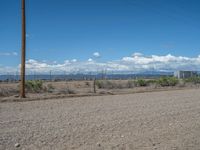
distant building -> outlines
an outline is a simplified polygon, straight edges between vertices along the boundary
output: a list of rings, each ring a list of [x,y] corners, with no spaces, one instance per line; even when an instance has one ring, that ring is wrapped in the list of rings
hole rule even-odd
[[[175,72],[174,73],[174,77],[176,77],[180,79],[189,78],[198,76],[198,75],[197,71],[177,71]]]

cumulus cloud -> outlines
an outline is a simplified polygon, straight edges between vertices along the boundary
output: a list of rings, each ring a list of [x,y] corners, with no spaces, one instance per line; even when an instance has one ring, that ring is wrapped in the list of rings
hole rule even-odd
[[[124,64],[135,66],[134,68],[136,68],[140,70],[153,70],[151,69],[158,71],[166,71],[185,70],[200,70],[200,67],[198,66],[200,63],[200,58],[198,57],[194,58],[188,57],[178,56],[174,56],[170,54],[163,56],[154,55],[148,56],[143,56],[143,55],[131,57],[126,57],[122,58],[123,63],[126,63]]]
[[[88,62],[92,62],[94,60],[90,58],[89,57]]]
[[[17,56],[19,54],[16,52],[0,52],[0,56]]]
[[[49,73],[50,70],[54,72],[55,73],[62,73],[64,72],[69,73],[80,72],[84,73],[91,72],[96,72],[104,70],[117,72],[124,72],[129,71],[127,72],[137,73],[149,71],[160,71],[171,72],[177,70],[195,70],[199,71],[200,69],[200,56],[194,57],[175,56],[170,54],[161,56],[157,55],[146,56],[142,54],[136,54],[128,57],[124,57],[119,60],[115,60],[104,62],[93,61],[90,57],[87,61],[79,61],[76,59],[70,60],[72,61],[66,60],[62,63],[53,62],[55,63],[53,63],[45,61],[40,61],[32,59],[27,60],[26,63],[27,73],[35,72],[42,73]],[[0,69],[1,72],[4,69]],[[20,64],[18,68],[19,70],[20,66]]]
[[[77,62],[77,59],[73,59],[70,61],[74,62]]]
[[[0,75],[10,74],[14,75],[12,74],[17,74],[15,73],[19,71],[18,67],[16,67],[4,66],[0,65]]]
[[[138,57],[144,55],[142,53],[136,52],[131,55],[134,57]]]
[[[99,57],[101,56],[99,52],[95,52],[94,51],[93,56],[98,58]]]

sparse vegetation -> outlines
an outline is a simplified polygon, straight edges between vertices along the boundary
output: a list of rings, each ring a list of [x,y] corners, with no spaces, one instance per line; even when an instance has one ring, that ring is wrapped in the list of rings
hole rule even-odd
[[[158,79],[157,84],[163,87],[166,86],[176,86],[179,82],[179,80],[177,78],[173,77],[162,77]]]
[[[168,77],[169,86],[176,86],[179,82],[179,80],[177,78],[173,77]]]
[[[147,86],[147,81],[143,79],[139,79],[135,81],[135,85],[138,86]]]
[[[134,88],[135,87],[135,83],[134,80],[128,80],[127,84],[127,88]]]
[[[163,87],[168,87],[166,88],[173,87],[181,88],[186,87],[193,87],[197,88],[200,87],[200,77],[196,77],[185,79],[178,79],[174,77],[168,77],[164,76],[166,77],[162,77],[154,79],[146,79],[142,78],[135,80],[136,79],[128,80],[106,80],[84,81],[70,81],[66,83],[64,82],[47,82],[39,80],[32,80],[26,81],[26,92],[29,93],[36,93],[57,95],[62,94],[73,94],[82,93],[80,94],[90,91],[91,93],[91,88],[94,92],[92,93],[97,93],[106,91],[106,93],[109,91],[116,92],[114,91],[119,92],[119,89],[125,89],[121,91],[123,92],[127,90],[128,91],[134,91],[150,89],[157,89]],[[19,84],[17,83],[8,84],[6,83],[0,83],[4,86],[0,88],[0,97],[4,97],[18,95],[19,93]]]
[[[103,89],[103,88],[108,89],[119,89],[123,88],[123,85],[119,83],[113,82],[115,81],[101,80],[96,80],[96,84],[98,88]]]
[[[57,93],[58,94],[76,94],[76,93],[73,89],[67,88],[63,88],[65,89],[59,89]]]
[[[132,80],[128,80],[126,85],[112,81],[104,80],[100,80],[96,81],[96,84],[99,89],[117,89],[126,88],[143,87],[152,85],[156,85],[164,87],[167,86],[176,86],[179,82],[179,80],[177,78],[173,77],[162,77],[158,79],[145,80],[145,79]],[[200,81],[199,82],[200,84]]]
[[[188,83],[199,84],[200,84],[200,77],[191,77],[193,78],[184,79],[184,82]]]
[[[0,88],[0,97],[3,97],[15,95],[19,93],[19,90],[18,89],[10,88]]]
[[[34,92],[39,93],[40,91],[44,89],[43,86],[43,82],[40,80],[28,80],[30,81],[26,81],[25,86],[27,91],[30,92]]]
[[[47,84],[46,91],[49,93],[53,93],[54,89],[55,89],[52,84]]]

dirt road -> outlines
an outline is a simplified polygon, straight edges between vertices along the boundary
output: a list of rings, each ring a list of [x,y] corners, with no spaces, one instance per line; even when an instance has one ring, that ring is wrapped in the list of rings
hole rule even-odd
[[[39,149],[54,149],[58,150],[67,149],[104,150],[151,150],[200,150],[200,90],[182,90],[180,91],[175,91],[159,92],[124,95],[101,96],[97,97],[69,98],[65,99],[24,102],[0,103],[0,149],[30,149],[34,150]]]

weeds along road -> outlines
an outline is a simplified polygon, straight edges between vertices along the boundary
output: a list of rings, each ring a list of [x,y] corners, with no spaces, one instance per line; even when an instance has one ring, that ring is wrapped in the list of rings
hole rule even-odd
[[[0,103],[0,149],[30,149],[34,150],[39,149],[54,149],[58,150],[67,149],[104,150],[114,149],[133,150],[150,150],[154,149],[163,150],[200,150],[200,90],[190,90],[172,91],[121,95],[75,98],[71,98],[55,100],[36,101],[26,102]]]

